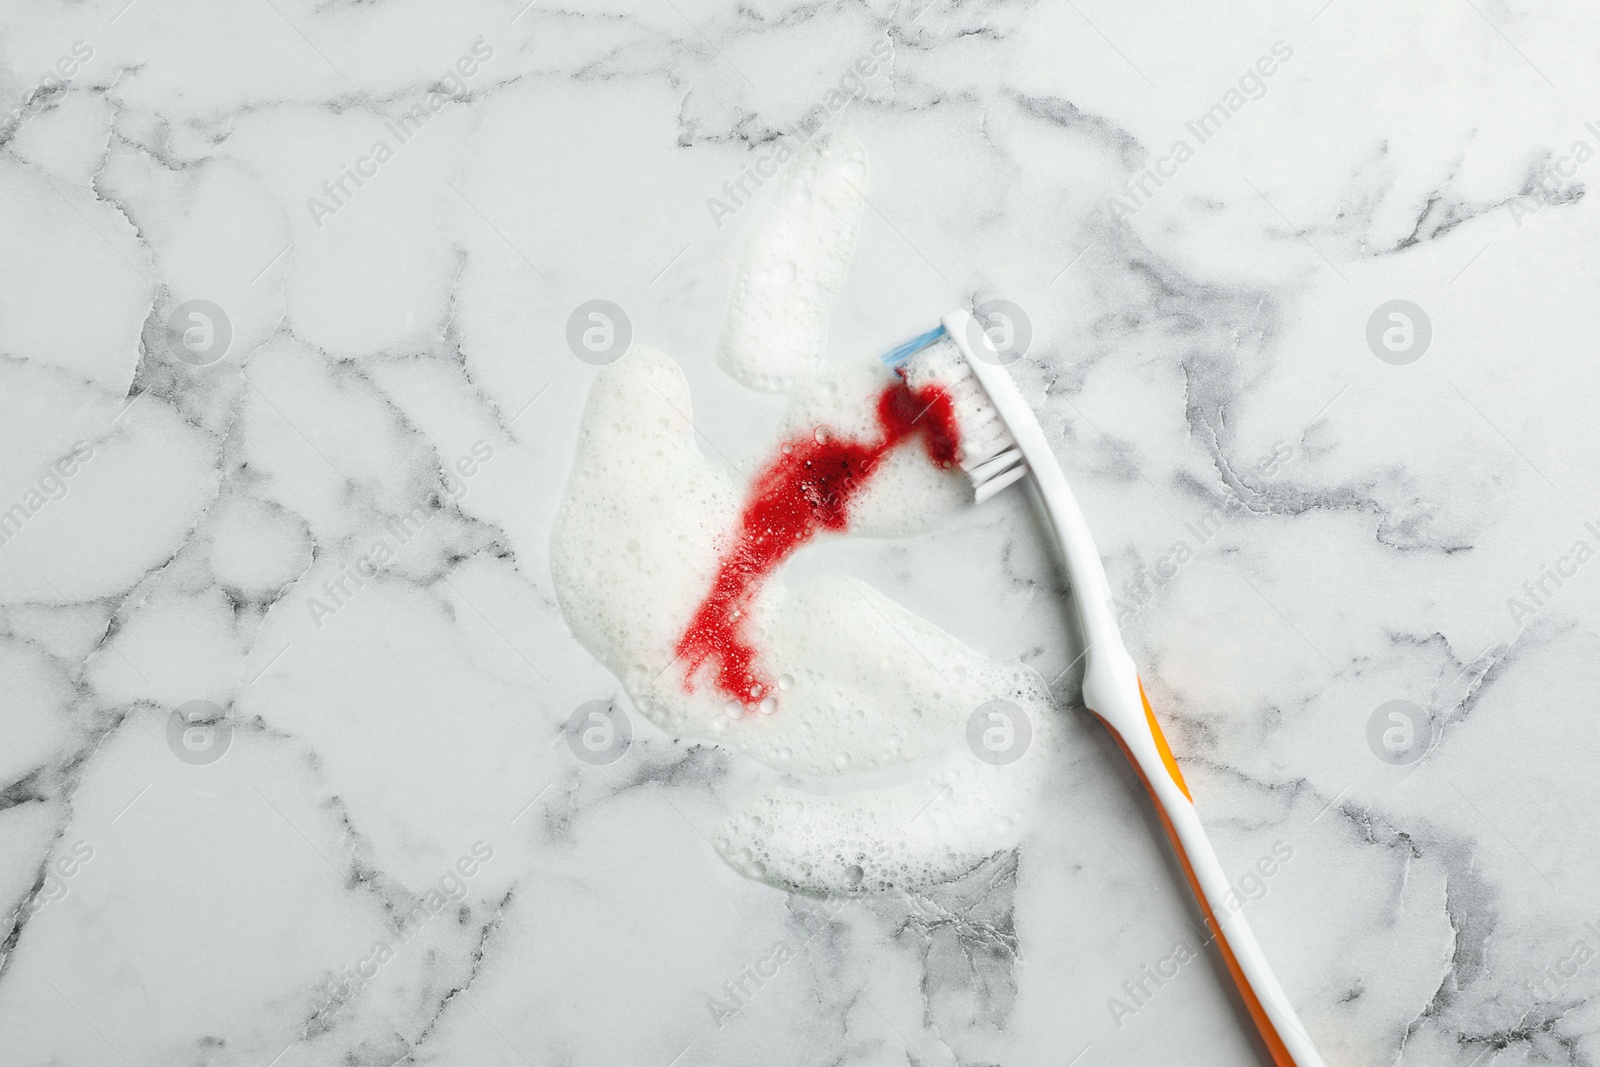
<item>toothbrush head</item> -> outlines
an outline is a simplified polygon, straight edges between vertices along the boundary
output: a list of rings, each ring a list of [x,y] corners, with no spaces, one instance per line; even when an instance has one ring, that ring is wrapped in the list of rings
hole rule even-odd
[[[992,375],[1005,376],[1005,385],[1012,384],[996,358],[978,368],[968,333],[976,334],[979,344],[988,345],[988,340],[978,331],[963,328],[972,320],[963,313],[953,313],[939,326],[894,348],[879,357],[902,377],[915,393],[936,388],[951,399],[959,432],[957,460],[974,485],[975,502],[981,503],[1029,473],[1023,454],[984,380]]]

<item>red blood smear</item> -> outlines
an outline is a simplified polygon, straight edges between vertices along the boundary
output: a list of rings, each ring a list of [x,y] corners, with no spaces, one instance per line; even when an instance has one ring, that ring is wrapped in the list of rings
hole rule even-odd
[[[851,502],[889,451],[917,435],[930,459],[943,468],[955,463],[960,437],[950,396],[934,386],[914,391],[898,379],[878,396],[876,414],[881,437],[869,441],[844,439],[829,432],[791,438],[756,477],[741,513],[734,540],[722,558],[708,594],[696,611],[675,649],[679,657],[687,659],[686,691],[702,666],[714,663],[716,687],[742,704],[754,704],[773,692],[772,684],[756,664],[757,652],[745,635],[745,622],[764,582],[790,555],[820,532],[846,530]]]

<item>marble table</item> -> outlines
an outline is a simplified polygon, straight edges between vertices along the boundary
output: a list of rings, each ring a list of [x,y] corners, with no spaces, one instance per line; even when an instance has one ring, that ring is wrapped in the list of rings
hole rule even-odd
[[[822,542],[791,562],[792,579],[847,574],[988,656],[1026,664],[1051,686],[1063,738],[1025,839],[950,882],[914,891],[822,897],[785,894],[728,866],[710,838],[753,788],[748,760],[657,729],[568,630],[551,583],[549,539],[595,368],[567,343],[573,312],[598,299],[622,310],[630,341],[669,353],[687,373],[706,450],[745,465],[781,416],[781,402],[731,381],[713,358],[744,240],[769,204],[781,140],[853,136],[870,157],[865,224],[829,337],[835,359],[862,359],[948,308],[1005,299],[1026,313],[1030,338],[1013,371],[1040,416],[1100,541],[1130,646],[1256,932],[1330,1066],[1600,1063],[1600,875],[1597,603],[1597,213],[1585,190],[1600,142],[1600,21],[1588,6],[1339,0],[1225,5],[1044,3],[347,3],[22,0],[0,21],[0,1060],[9,1065],[1098,1065],[1259,1063],[1244,1020],[1134,775],[1080,705],[1068,590],[1017,493],[906,540]],[[614,760],[579,759],[564,723],[593,700],[619,708],[630,737]]]

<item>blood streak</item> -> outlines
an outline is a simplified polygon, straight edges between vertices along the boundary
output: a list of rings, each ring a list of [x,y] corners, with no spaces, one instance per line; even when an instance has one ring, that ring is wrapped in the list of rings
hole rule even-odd
[[[764,583],[785,559],[823,530],[842,531],[848,527],[850,505],[887,453],[913,437],[920,437],[928,458],[941,467],[951,467],[958,453],[959,433],[950,396],[936,386],[914,390],[898,379],[881,392],[876,402],[877,440],[851,440],[820,429],[812,436],[791,437],[754,478],[732,542],[720,561],[710,589],[681,636],[675,652],[687,662],[685,689],[692,689],[697,671],[712,663],[716,687],[743,705],[754,705],[773,692],[773,685],[757,665],[757,652],[745,633],[749,612]]]

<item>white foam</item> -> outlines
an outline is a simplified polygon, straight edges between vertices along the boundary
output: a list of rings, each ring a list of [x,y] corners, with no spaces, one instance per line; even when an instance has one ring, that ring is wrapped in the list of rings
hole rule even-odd
[[[747,486],[703,456],[695,441],[692,404],[682,371],[667,355],[640,346],[598,375],[585,408],[574,469],[553,530],[550,561],[562,609],[576,637],[619,677],[638,710],[677,736],[714,741],[778,771],[827,779],[916,763],[920,772],[910,783],[825,795],[780,788],[755,799],[720,828],[716,846],[740,870],[786,888],[843,893],[922,886],[958,875],[986,856],[1016,844],[1051,748],[1053,709],[1042,682],[1026,668],[991,661],[859,582],[831,577],[790,588],[775,574],[755,601],[747,627],[765,675],[780,682],[771,707],[745,714],[701,672],[691,692],[674,651],[732,536]],[[862,437],[876,434],[871,405],[890,378],[869,354],[831,364],[822,358],[828,308],[846,273],[862,205],[844,169],[863,160],[859,145],[838,142],[797,160],[769,218],[752,235],[724,335],[723,367],[750,387],[785,392],[791,404],[776,441],[823,425]],[[936,469],[913,443],[883,462],[850,512],[852,533],[900,535],[924,528],[971,499],[960,471]],[[998,697],[1014,702],[1034,734],[1030,748],[1014,763],[992,767],[969,750],[968,728],[975,709]]]

